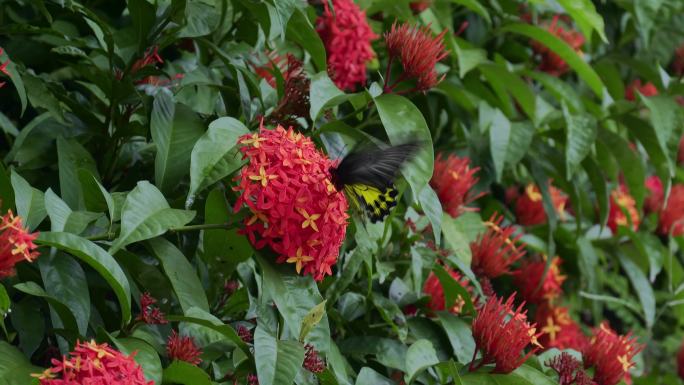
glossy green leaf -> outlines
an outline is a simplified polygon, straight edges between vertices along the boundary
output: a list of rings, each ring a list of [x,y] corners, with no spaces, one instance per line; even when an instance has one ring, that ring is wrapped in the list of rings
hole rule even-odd
[[[150,124],[151,135],[156,146],[155,169],[155,185],[164,192],[176,187],[182,178],[189,172],[187,165],[191,158],[191,152],[195,143],[203,133],[203,125],[195,113],[189,108],[180,104],[176,105],[172,95],[167,92],[161,91],[155,96]]]
[[[411,384],[419,373],[429,367],[439,363],[439,359],[437,357],[436,352],[431,342],[425,339],[421,339],[412,344],[408,349],[406,355],[406,373],[408,377],[407,384]]]
[[[78,175],[82,190],[85,206],[87,210],[95,212],[103,212],[107,211],[109,214],[110,221],[114,221],[115,215],[114,216],[115,204],[112,195],[104,188],[93,174],[87,170],[83,169],[79,169]]]
[[[394,385],[394,382],[387,378],[383,376],[374,370],[368,367],[363,367],[360,371],[355,383],[357,385],[366,385],[370,384],[377,385]]]
[[[323,111],[328,108],[338,105],[349,99],[348,98],[350,97],[340,90],[332,81],[326,72],[320,72],[311,77],[310,94],[310,117],[315,122]]]
[[[84,207],[84,199],[81,192],[81,188],[78,173],[80,169],[84,169],[98,177],[97,167],[94,160],[89,152],[77,141],[73,139],[65,139],[59,136],[57,143],[60,189],[62,199],[73,209],[80,209]]]
[[[241,154],[235,148],[238,138],[250,131],[239,121],[230,117],[222,117],[210,123],[208,130],[197,141],[193,147],[190,159],[190,186],[185,205],[187,209],[192,206],[196,193],[230,174],[239,168],[243,163]]]
[[[154,256],[160,261],[162,269],[169,280],[184,312],[193,307],[201,309],[205,311],[209,311],[209,306],[204,289],[192,266],[180,250],[177,249],[172,243],[161,237],[151,239],[147,242]]]
[[[620,263],[632,284],[633,288],[637,295],[642,306],[645,321],[648,328],[650,328],[654,325],[656,310],[656,304],[654,292],[644,272],[630,259],[623,254],[619,254]]]
[[[682,108],[670,97],[662,95],[658,95],[651,97],[646,97],[640,96],[641,100],[650,111],[649,117],[656,134],[658,141],[663,149],[667,149],[669,143],[675,132],[679,132],[684,121],[683,117]]]
[[[303,342],[308,334],[323,318],[326,314],[325,306],[327,301],[324,301],[315,306],[307,313],[303,319],[299,337],[299,341]]]
[[[327,68],[325,48],[319,36],[314,27],[301,10],[295,10],[287,25],[287,29],[286,34],[287,38],[302,46],[311,56],[314,63],[318,71],[326,71]]]
[[[35,243],[58,248],[78,258],[90,266],[102,276],[113,289],[121,307],[121,311],[122,323],[126,323],[131,317],[131,292],[128,280],[126,276],[121,268],[111,255],[94,243],[83,238],[69,233],[49,232],[41,232],[39,237]]]
[[[77,235],[82,233],[90,223],[102,216],[102,214],[95,213],[84,211],[74,211],[50,189],[45,192],[45,207],[51,222],[51,231],[61,232],[62,231],[72,233]]]
[[[507,103],[508,98],[508,94],[512,95],[515,100],[528,117],[534,122],[536,119],[535,95],[527,84],[517,74],[510,72],[507,68],[502,65],[488,63],[483,64],[478,67],[489,83],[496,83],[495,89],[499,88],[507,93],[504,98],[500,94],[501,103]]]
[[[146,181],[139,181],[136,187],[127,196],[122,209],[121,220],[121,229],[119,237],[111,244],[110,253],[114,254],[121,248],[131,243],[153,238],[164,233],[169,229],[185,225],[195,217],[195,212],[170,208],[163,194],[155,187]]]
[[[62,300],[54,297],[45,292],[43,288],[34,282],[28,281],[29,282],[24,282],[14,285],[14,288],[22,292],[33,296],[42,298],[46,300],[56,312],[58,314],[62,324],[69,330],[78,330],[78,326],[75,318],[72,312]]]
[[[12,169],[10,176],[15,198],[15,202],[17,210],[17,215],[23,218],[23,223],[29,230],[33,231],[43,220],[47,214],[45,207],[44,193],[30,186],[28,182]]]
[[[441,241],[442,228],[441,227],[443,211],[442,210],[442,206],[436,193],[430,185],[426,185],[421,192],[418,198],[422,208],[429,220],[433,231],[435,241],[438,245]]]
[[[611,131],[604,129],[599,129],[598,133],[598,137],[607,147],[611,152],[622,170],[629,192],[634,198],[638,207],[641,207],[644,197],[645,199],[646,191],[644,184],[645,176],[645,170],[643,164],[637,155],[630,147],[627,141]]]
[[[459,298],[465,302],[463,307],[464,311],[472,315],[476,314],[476,312],[470,295],[467,290],[446,271],[441,265],[437,264],[434,268],[433,271],[438,278],[441,285],[444,291],[445,303],[445,309],[451,309]]]
[[[453,349],[453,352],[459,362],[463,364],[468,364],[472,359],[475,348],[475,344],[469,324],[455,315],[447,312],[438,312],[437,315],[440,322],[446,334]]]
[[[418,196],[432,176],[434,163],[434,153],[430,131],[422,114],[418,108],[407,99],[401,96],[392,94],[385,94],[374,98],[377,110],[391,144],[396,145],[404,143],[411,139],[417,140],[422,144],[414,158],[403,167],[402,172],[415,195]]]
[[[45,290],[51,297],[58,299],[72,312],[78,328],[77,330],[80,335],[86,336],[91,313],[91,296],[90,298],[85,272],[75,259],[67,255],[60,253],[55,253],[51,255],[44,255],[39,258],[37,262],[39,267]],[[64,326],[62,322],[55,324],[55,319],[53,316],[53,323],[56,328],[60,328]]]
[[[490,151],[496,174],[496,180],[500,182],[504,170],[511,133],[511,123],[501,111],[497,109],[494,115],[491,119],[491,124],[489,128]]]
[[[506,25],[501,28],[502,33],[510,32],[520,34],[534,40],[538,41],[550,49],[565,61],[592,90],[599,98],[603,97],[603,92],[604,86],[600,78],[597,74],[566,42],[547,31],[534,25],[513,23]]]
[[[32,365],[28,359],[18,350],[15,347],[4,341],[0,341],[0,382],[7,385],[25,385],[31,383],[31,374],[37,373],[41,373],[43,369]]]
[[[187,316],[170,315],[166,318],[170,321],[175,321],[198,326],[216,332],[220,337],[216,340],[222,340],[227,341],[241,349],[243,353],[249,355],[250,353],[249,349],[236,332],[230,325],[227,325],[209,313],[197,308],[192,308],[186,312]],[[216,342],[214,341],[207,341],[207,343]]]
[[[577,24],[582,33],[587,39],[590,44],[591,42],[592,32],[596,31],[605,44],[608,42],[605,32],[604,20],[601,15],[598,14],[594,5],[590,0],[559,0],[559,4],[570,14]]]
[[[162,383],[162,367],[160,358],[158,354],[152,346],[143,340],[136,338],[127,337],[129,338],[118,338],[114,341],[116,346],[123,354],[130,355],[135,352],[134,359],[142,368],[145,378],[150,381],[153,381],[155,385],[158,385]]]
[[[566,132],[566,147],[565,152],[567,173],[566,177],[569,181],[583,160],[591,151],[592,147],[597,135],[597,121],[592,115],[586,114],[572,114],[564,103],[563,108],[563,113],[567,127]]]
[[[21,106],[21,114],[23,115],[27,107],[27,98],[26,91],[23,80],[18,71],[15,63],[9,57],[6,51],[4,49],[1,56],[0,54],[0,63],[7,63],[6,71],[7,71],[9,79],[14,86],[16,90],[20,100]]]
[[[470,266],[472,255],[468,239],[466,237],[459,228],[457,224],[457,220],[453,218],[446,213],[444,213],[442,219],[442,231],[446,245],[453,252],[455,256],[466,264]]]
[[[491,19],[489,14],[486,8],[477,0],[449,0],[453,3],[461,5],[467,8],[481,16],[489,23],[491,24]]]
[[[257,326],[254,336],[255,361],[259,383],[278,385],[288,385],[292,384],[295,377],[304,360],[304,347],[299,342],[293,341],[279,340],[268,332],[261,326]]]
[[[185,385],[213,385],[207,373],[198,367],[182,361],[174,360],[168,367],[163,370],[163,383],[173,383]]]

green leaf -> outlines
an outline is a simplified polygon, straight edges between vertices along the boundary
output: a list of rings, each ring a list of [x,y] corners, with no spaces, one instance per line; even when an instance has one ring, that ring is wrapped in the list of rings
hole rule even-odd
[[[527,24],[514,23],[503,26],[500,30],[503,33],[510,32],[517,33],[539,42],[547,47],[564,60],[593,91],[601,99],[604,94],[604,86],[599,76],[573,49],[568,43],[541,28]]]
[[[434,153],[430,131],[420,110],[410,101],[402,96],[391,94],[385,94],[374,98],[377,110],[391,144],[396,145],[404,143],[410,139],[418,140],[422,146],[415,156],[403,167],[402,172],[417,198],[432,176],[434,163]]]
[[[324,109],[338,105],[349,99],[349,96],[340,90],[332,81],[328,76],[327,72],[323,71],[316,74],[311,78],[310,93],[310,118],[315,122]]]
[[[465,302],[464,307],[465,311],[475,316],[476,312],[470,295],[464,287],[449,274],[447,272],[441,265],[436,264],[433,271],[439,280],[444,292],[445,298],[445,309],[451,309],[459,296]]]
[[[304,348],[299,342],[293,341],[278,340],[262,327],[257,325],[254,335],[254,339],[255,361],[259,383],[278,385],[291,385],[304,360]]]
[[[418,198],[422,209],[430,221],[436,244],[440,244],[442,230],[441,225],[443,213],[441,204],[436,193],[430,185],[426,185],[421,192]]]
[[[472,359],[475,348],[475,344],[470,327],[470,325],[455,315],[447,312],[438,312],[437,315],[440,322],[446,334],[453,349],[453,352],[459,362],[463,364],[469,363]]]
[[[97,167],[94,160],[88,151],[77,141],[73,139],[65,139],[59,136],[57,140],[58,160],[60,188],[60,193],[63,200],[73,209],[79,209],[84,207],[84,199],[81,192],[81,187],[78,175],[79,169],[84,169],[90,172],[93,176],[98,176]]]
[[[194,201],[196,193],[235,171],[243,164],[242,157],[235,147],[240,136],[250,132],[240,121],[230,117],[222,117],[210,123],[208,130],[197,141],[193,147],[190,159],[190,186],[185,206],[189,209]]]
[[[189,171],[187,165],[191,158],[191,152],[195,143],[203,133],[203,126],[201,121],[191,109],[181,104],[175,105],[173,97],[169,92],[161,91],[155,96],[150,123],[151,135],[157,149],[155,160],[155,183],[161,190],[166,191],[173,189]]]
[[[14,191],[15,203],[17,210],[17,215],[23,218],[23,224],[31,231],[35,230],[47,215],[45,204],[44,194],[40,191],[30,186],[29,183],[13,170],[11,172],[11,183]]]
[[[295,10],[287,25],[286,35],[288,40],[292,41],[300,45],[310,54],[317,71],[326,71],[327,67],[326,50],[318,34],[309,20],[301,10]]]
[[[505,163],[507,166],[514,167],[522,160],[529,150],[531,144],[535,133],[535,129],[532,123],[528,121],[521,122],[511,122],[511,127],[509,140],[509,144],[507,148]]]
[[[12,183],[11,185],[10,173],[8,173],[4,165],[0,161],[0,210],[5,213],[7,210],[14,209],[15,202],[15,198]]]
[[[121,220],[121,229],[119,237],[114,241],[110,249],[110,253],[114,254],[121,248],[131,243],[156,237],[164,233],[169,229],[185,225],[195,217],[195,212],[170,208],[162,193],[147,181],[139,181],[136,187],[127,196],[122,209]]]
[[[123,354],[130,355],[135,352],[134,360],[142,367],[145,378],[149,381],[153,381],[155,385],[161,384],[162,380],[162,367],[159,355],[151,345],[143,340],[129,337],[130,338],[120,338],[113,340],[116,346]]]
[[[127,323],[131,317],[131,293],[128,279],[121,268],[111,255],[94,243],[83,238],[69,233],[47,232],[41,232],[36,242],[38,244],[55,247],[68,253],[78,258],[90,266],[102,276],[109,284],[112,287],[121,307],[122,324]]]
[[[528,365],[524,364],[517,368],[512,374],[517,375],[523,378],[533,385],[556,385],[556,382],[538,370]]]
[[[504,170],[511,133],[511,124],[507,117],[497,108],[494,115],[491,119],[491,125],[489,128],[490,151],[496,175],[496,180],[500,181]]]
[[[356,379],[355,385],[394,385],[395,383],[389,379],[383,376],[374,370],[368,367],[362,367]]]
[[[444,213],[442,219],[442,231],[447,247],[453,252],[455,256],[469,266],[472,259],[472,254],[468,240],[459,227],[457,220],[453,218],[446,213]]]
[[[661,148],[666,149],[674,133],[679,131],[681,127],[684,123],[682,117],[682,108],[671,97],[664,95],[658,95],[651,97],[646,97],[640,95],[641,100],[650,111],[649,117]]]
[[[630,280],[642,306],[645,322],[646,320],[646,325],[649,329],[655,324],[656,303],[653,289],[649,283],[647,278],[643,271],[630,259],[621,253],[620,252],[619,257],[621,265]]]
[[[95,212],[101,212],[108,211],[110,220],[110,222],[113,222],[115,218],[114,212],[115,208],[115,204],[112,196],[99,182],[95,175],[85,169],[78,169],[78,175],[81,186],[86,209]]]
[[[459,77],[464,78],[466,74],[483,63],[487,62],[487,53],[485,50],[478,48],[471,48],[463,39],[454,38],[453,41],[454,54],[457,60],[459,69]]]
[[[44,289],[34,282],[30,281],[14,285],[14,288],[22,292],[33,296],[42,298],[46,300],[56,312],[65,328],[69,330],[78,330],[78,326],[75,318],[72,312],[67,305],[63,303],[60,299],[54,297],[45,292]]]
[[[563,113],[567,127],[566,136],[567,139],[565,152],[566,158],[566,169],[567,173],[566,177],[569,181],[577,169],[586,156],[590,153],[597,135],[597,121],[591,114],[572,114],[564,103],[563,105]]]
[[[0,382],[4,385],[25,385],[31,382],[31,374],[37,373],[41,373],[43,369],[32,365],[28,359],[15,347],[4,341],[0,341]]]
[[[185,25],[179,32],[179,37],[185,37],[190,38],[195,37],[206,36],[216,29],[220,21],[218,10],[211,4],[200,1],[189,1],[186,6],[185,13]]]
[[[576,241],[579,250],[578,257],[578,264],[581,274],[581,280],[584,286],[591,292],[598,292],[598,282],[596,272],[598,268],[599,259],[593,246],[585,237],[578,237]]]
[[[645,176],[645,171],[644,166],[641,160],[637,155],[630,147],[628,142],[620,136],[606,129],[599,129],[598,133],[598,137],[606,146],[611,152],[615,159],[622,169],[629,192],[635,199],[637,207],[641,207],[646,193],[646,189],[644,184]]]
[[[609,211],[609,192],[606,183],[606,177],[596,161],[594,161],[591,157],[587,157],[583,162],[583,167],[588,176],[595,194],[599,210],[599,224],[601,227],[605,226]]]
[[[20,100],[21,106],[21,116],[25,112],[27,105],[27,98],[25,86],[19,73],[16,65],[12,59],[8,57],[7,51],[3,50],[2,55],[0,55],[0,63],[4,63],[8,62],[7,65],[6,70],[9,75],[7,76],[14,85]]]
[[[481,4],[478,0],[449,0],[453,3],[461,5],[467,8],[481,16],[491,25],[491,18],[488,12],[486,7]]]
[[[148,243],[154,256],[160,261],[162,269],[169,280],[184,312],[188,311],[190,308],[195,307],[205,311],[209,311],[209,306],[204,289],[199,279],[195,273],[195,269],[188,261],[181,251],[176,248],[172,243],[161,237],[149,239]]]
[[[406,354],[406,373],[408,378],[407,384],[411,384],[419,373],[431,366],[438,364],[439,360],[437,357],[436,352],[431,342],[425,339],[420,339],[409,347]]]
[[[316,284],[311,276],[284,275],[275,270],[272,265],[261,257],[257,257],[263,276],[262,282],[265,298],[272,298],[285,321],[285,325],[290,331],[293,336],[300,336],[303,320],[312,308],[323,301]],[[326,353],[329,347],[330,333],[327,314],[322,319],[307,335],[307,340],[319,351]]]
[[[207,373],[198,367],[183,361],[174,360],[163,372],[163,383],[173,383],[187,385],[213,385]]]
[[[509,71],[505,66],[492,63],[483,64],[478,67],[489,83],[496,84],[495,90],[498,88],[511,94],[518,103],[527,116],[534,121],[536,120],[536,103],[535,96],[529,85],[525,82],[516,74]],[[508,94],[499,96],[503,104],[508,103]]]
[[[306,315],[303,319],[299,337],[299,341],[303,343],[305,339],[308,334],[323,318],[326,314],[325,306],[327,301],[325,299],[324,301],[313,307]]]
[[[146,0],[128,0],[128,9],[131,16],[135,37],[138,43],[138,48],[148,48],[144,46],[155,23],[156,19],[156,7]]]
[[[37,261],[43,282],[46,291],[51,297],[56,298],[63,302],[73,313],[78,328],[76,329],[80,335],[86,335],[90,318],[91,310],[91,299],[89,293],[85,272],[75,259],[61,253],[53,253],[53,254],[41,256]],[[66,325],[59,323],[55,324],[55,319],[53,316],[53,323],[56,328],[61,328]]]
[[[66,232],[77,234],[81,234],[90,223],[102,216],[102,214],[80,211],[74,211],[49,188],[45,194],[45,207],[51,222],[51,231]]]
[[[209,313],[197,308],[191,308],[186,312],[187,316],[168,315],[167,319],[172,322],[181,322],[196,325],[206,329],[218,333],[214,336],[220,336],[219,338],[207,341],[207,344],[214,342],[217,340],[223,340],[233,344],[242,350],[245,355],[251,355],[249,348],[237,334],[235,330],[229,325],[227,325]],[[189,326],[185,326],[186,329],[190,329]]]
[[[594,4],[589,0],[558,0],[559,4],[563,6],[567,13],[570,14],[589,43],[591,43],[592,31],[596,31],[604,43],[609,43],[605,34],[604,20],[601,15],[597,13]]]

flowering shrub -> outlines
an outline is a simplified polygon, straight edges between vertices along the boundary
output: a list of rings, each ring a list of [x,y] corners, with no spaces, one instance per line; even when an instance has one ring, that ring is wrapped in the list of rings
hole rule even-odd
[[[355,385],[669,385],[684,384],[684,32],[683,1],[212,0],[2,1],[0,8],[0,385],[68,385]]]

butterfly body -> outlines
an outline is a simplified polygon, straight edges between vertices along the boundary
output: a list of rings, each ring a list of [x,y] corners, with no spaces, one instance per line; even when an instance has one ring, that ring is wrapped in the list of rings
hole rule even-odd
[[[397,191],[394,185],[394,181],[402,164],[414,154],[419,147],[416,142],[408,143],[383,149],[369,149],[352,152],[342,159],[339,165],[331,170],[334,185],[338,191],[344,191],[347,195],[353,208],[360,212],[365,212],[373,223],[384,219],[396,204]]]

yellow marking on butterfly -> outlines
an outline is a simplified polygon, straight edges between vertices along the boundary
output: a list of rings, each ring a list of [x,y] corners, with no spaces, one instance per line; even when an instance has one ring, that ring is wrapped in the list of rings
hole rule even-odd
[[[397,194],[393,188],[389,188],[384,191],[382,191],[372,186],[361,184],[353,184],[351,185],[345,186],[345,191],[351,196],[357,198],[352,200],[352,205],[359,211],[363,209],[371,215],[372,219],[380,220],[381,219],[388,214],[395,201],[394,194]]]

